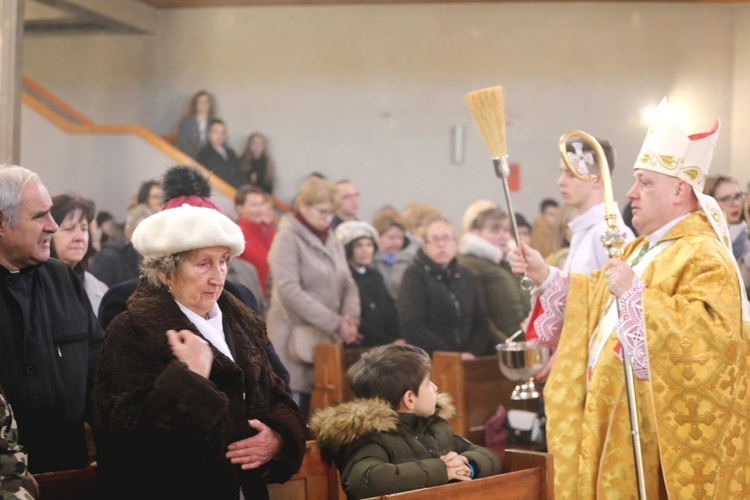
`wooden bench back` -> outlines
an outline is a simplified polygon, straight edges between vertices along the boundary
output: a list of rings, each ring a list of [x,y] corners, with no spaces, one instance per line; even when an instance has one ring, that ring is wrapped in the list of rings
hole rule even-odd
[[[344,499],[345,495],[341,489],[338,473],[335,466],[326,464],[322,459],[316,442],[309,439],[306,444],[307,448],[301,468],[290,480],[283,484],[269,484],[268,489],[271,500],[333,500]],[[95,498],[96,478],[96,467],[88,467],[87,468],[38,474],[34,476],[39,484],[40,498],[44,500],[90,500]]]
[[[378,498],[399,500],[472,499],[484,500],[495,497],[501,491],[503,499],[532,499],[553,500],[553,457],[547,453],[510,449],[505,451],[503,466],[504,474],[463,483],[454,483],[438,487],[385,496]],[[284,484],[271,484],[268,488],[271,500],[342,500],[346,497],[341,488],[339,475],[335,465],[326,463],[321,459],[317,443],[310,439],[300,471]],[[93,500],[96,481],[96,467],[82,469],[47,473],[35,475],[40,487],[40,497],[44,500]]]
[[[479,445],[485,445],[485,424],[496,412],[500,403],[507,409],[519,409],[536,411],[538,402],[534,400],[520,401],[512,400],[511,395],[517,383],[508,379],[501,373],[498,363],[498,358],[493,356],[482,357],[468,361],[461,360],[460,353],[435,351],[432,358],[432,380],[437,386],[439,392],[450,394],[456,407],[456,416],[449,422],[453,431]]]
[[[321,343],[316,346],[313,376],[313,387],[311,395],[310,414],[314,414],[314,410],[352,399],[352,395],[346,379],[346,374],[348,370],[361,356],[366,349],[357,349],[345,348],[339,344],[331,344]]]
[[[337,467],[333,464],[328,464],[321,459],[317,442],[313,440],[308,440],[306,452],[301,468],[290,480],[283,484],[268,484],[270,500],[342,500],[346,498],[341,487]]]
[[[458,482],[445,485],[406,492],[375,497],[369,500],[437,500],[442,499],[457,500],[484,500],[498,498],[505,500],[554,500],[553,465],[552,456],[547,453],[512,449],[507,449],[504,465],[504,473],[499,475],[465,482]]]
[[[485,445],[484,427],[487,420],[495,414],[499,405],[504,405],[508,409],[520,409],[536,411],[538,402],[534,400],[524,401],[515,401],[510,398],[517,383],[504,377],[500,371],[497,358],[493,356],[482,357],[469,361],[461,360],[460,353],[436,351],[432,358],[432,379],[440,391],[448,394],[452,397],[458,414],[450,421],[451,427],[456,433],[479,445]],[[316,349],[311,400],[311,414],[317,409],[352,399],[346,379],[346,373],[349,367],[360,358],[365,349],[346,349],[338,344],[319,344]]]
[[[94,499],[96,484],[96,467],[90,466],[86,468],[36,474],[33,475],[39,486],[39,495],[40,499],[49,500],[68,500],[72,499],[81,500]]]

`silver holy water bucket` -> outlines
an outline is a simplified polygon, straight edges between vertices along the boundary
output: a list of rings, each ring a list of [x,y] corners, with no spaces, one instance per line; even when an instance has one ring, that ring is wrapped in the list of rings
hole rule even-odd
[[[533,377],[542,369],[549,358],[551,351],[550,347],[538,345],[535,341],[522,341],[518,342],[507,342],[496,345],[500,370],[505,377],[518,383],[513,392],[511,398],[515,400],[526,400],[540,397],[541,393],[536,389]]]

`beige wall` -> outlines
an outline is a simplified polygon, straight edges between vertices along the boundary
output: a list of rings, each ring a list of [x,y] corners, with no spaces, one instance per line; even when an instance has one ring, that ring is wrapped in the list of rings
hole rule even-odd
[[[744,189],[750,181],[750,8],[746,7],[735,12],[736,16],[734,20],[734,78],[733,82],[734,88],[732,103],[732,123],[730,167],[729,172],[740,182]]]
[[[77,35],[27,38],[23,71],[97,123],[141,122],[159,133],[172,133],[188,98],[202,87],[216,94],[221,116],[228,124],[231,143],[240,154],[248,134],[257,129],[268,134],[279,169],[278,197],[289,202],[303,177],[315,169],[334,179],[349,177],[361,188],[362,216],[369,219],[378,207],[389,202],[400,208],[412,200],[436,203],[457,223],[465,207],[478,197],[504,201],[500,181],[495,178],[488,154],[472,122],[462,95],[479,87],[505,86],[509,159],[522,164],[522,190],[513,197],[514,208],[533,218],[542,197],[557,196],[557,138],[572,127],[610,139],[617,149],[619,164],[614,176],[614,195],[623,205],[630,182],[631,166],[646,131],[639,113],[667,95],[671,102],[690,109],[689,132],[708,128],[715,117],[722,118],[723,129],[715,157],[715,171],[732,172],[746,182],[750,173],[735,164],[750,157],[747,142],[750,73],[749,10],[746,6],[676,4],[481,4],[465,4],[233,8],[154,10],[156,31],[150,36]],[[459,124],[465,131],[464,163],[451,163],[451,129]]]

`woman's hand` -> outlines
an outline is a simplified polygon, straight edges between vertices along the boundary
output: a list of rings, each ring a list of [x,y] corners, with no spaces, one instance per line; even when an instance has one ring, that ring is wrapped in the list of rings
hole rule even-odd
[[[284,445],[282,436],[278,433],[263,423],[258,420],[249,420],[248,425],[259,432],[256,435],[233,443],[228,446],[228,451],[226,454],[226,458],[230,459],[232,464],[241,464],[241,468],[245,470],[258,468],[273,458],[280,453]]]
[[[177,330],[168,330],[166,333],[168,342],[173,353],[178,360],[186,364],[188,369],[206,378],[209,377],[213,360],[213,352],[210,345],[202,338],[187,330],[175,331]]]
[[[352,318],[344,314],[342,322],[338,330],[338,334],[346,344],[352,344],[362,340],[362,336],[358,332],[358,325],[356,321]]]

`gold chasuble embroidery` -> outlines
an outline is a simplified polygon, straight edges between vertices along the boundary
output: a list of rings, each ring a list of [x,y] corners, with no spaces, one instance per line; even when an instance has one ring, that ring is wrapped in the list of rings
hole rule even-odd
[[[702,212],[696,212],[679,222],[661,241],[671,241],[647,266],[640,276],[644,284],[643,315],[651,379],[635,381],[646,483],[648,498],[725,499],[750,499],[750,432],[747,425],[750,412],[748,341],[741,336],[741,313],[738,281],[731,261]],[[547,443],[555,462],[555,491],[558,498],[638,498],[622,361],[615,355],[616,335],[609,335],[591,372],[588,393],[586,389],[589,338],[599,322],[610,295],[602,272],[598,271],[588,277],[572,274],[556,361],[543,391],[547,416]],[[624,249],[628,260],[645,238],[639,237]]]

